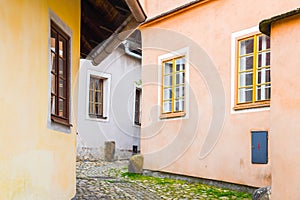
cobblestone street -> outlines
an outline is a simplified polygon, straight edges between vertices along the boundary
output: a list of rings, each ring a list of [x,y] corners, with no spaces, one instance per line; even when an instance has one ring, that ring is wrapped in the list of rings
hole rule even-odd
[[[106,162],[77,162],[77,191],[76,198],[77,200],[116,199],[132,199],[139,200],[143,199],[147,200],[170,199],[204,199],[202,200],[211,199],[252,199],[248,196],[236,196],[232,191],[221,189],[217,189],[225,194],[217,197],[210,191],[212,190],[210,186],[202,186],[199,193],[199,186],[195,191],[195,185],[201,185],[195,183],[177,182],[170,184],[162,179],[158,184],[150,180],[134,180],[120,176],[127,171],[128,160],[124,161]]]
[[[152,191],[151,191],[145,187],[134,182],[126,180],[120,176],[121,174],[127,171],[128,161],[117,161],[112,163],[104,162],[77,162],[77,192],[76,199],[80,200],[81,199],[91,200],[102,199],[162,199],[158,196]]]

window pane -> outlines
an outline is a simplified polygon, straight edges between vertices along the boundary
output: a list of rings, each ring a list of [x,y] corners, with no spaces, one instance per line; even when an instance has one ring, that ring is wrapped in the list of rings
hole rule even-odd
[[[270,66],[270,53],[269,51],[266,55],[266,66]]]
[[[253,69],[253,56],[246,56],[248,57],[244,57],[240,58],[240,71],[249,70]]]
[[[239,90],[239,97],[238,99],[239,103],[252,102],[252,88],[242,88],[240,89]]]
[[[94,78],[91,77],[90,80],[90,86],[89,86],[91,90],[94,90]]]
[[[181,73],[176,73],[176,85],[181,84],[185,83],[184,82],[184,72],[179,72]]]
[[[174,106],[175,106],[174,111],[183,111],[184,109],[184,100],[182,99],[178,100],[176,100]]]
[[[253,51],[254,39],[252,38],[250,39],[244,40],[240,42],[240,55],[243,55],[253,53]]]
[[[183,97],[184,95],[184,86],[177,86],[175,89],[175,98]]]
[[[270,68],[264,68],[257,71],[257,84],[260,84],[272,81],[269,79],[271,78],[270,75]]]
[[[57,51],[56,50],[55,46],[56,48],[56,44],[57,32],[52,29],[51,30],[51,40],[50,38],[51,47],[50,47],[53,52]]]
[[[253,73],[251,72],[248,72],[244,73],[240,73],[240,79],[239,86],[249,86],[253,85]]]
[[[94,101],[94,91],[93,90],[89,90],[89,101],[92,102]]]
[[[164,65],[164,74],[171,74],[172,72],[172,61],[167,61],[169,62],[165,62]]]
[[[172,76],[170,75],[166,75],[168,76],[164,76],[164,85],[167,86],[171,86],[172,84]]]
[[[59,96],[62,97],[66,98],[66,81],[64,81],[64,80],[60,78],[59,81]]]
[[[260,53],[258,56],[258,66],[257,66],[258,68],[268,66],[270,65],[270,52],[262,52],[264,53]]]
[[[51,92],[54,94],[56,94],[56,76],[55,75],[51,73]]]
[[[172,112],[172,101],[167,101],[163,103],[163,112],[165,113]]]
[[[265,100],[270,99],[270,96],[271,88],[270,84],[265,84],[267,85],[262,85],[257,87],[257,100]]]
[[[59,58],[59,75],[63,76],[64,78],[66,75],[65,68],[64,63],[65,65],[64,61],[65,62],[63,59]]]
[[[55,55],[56,57],[55,53],[51,52],[51,64],[52,72],[56,72],[56,58]]]
[[[164,91],[164,95],[163,100],[171,99],[172,97],[172,89],[170,88],[165,88]]]
[[[65,109],[66,105],[64,100],[63,99],[59,99],[59,110],[58,115],[62,117],[66,117],[66,113]]]
[[[89,104],[89,114],[94,114],[94,106],[92,105],[94,105],[91,101]]]
[[[102,80],[100,79],[95,79],[95,86],[96,86],[95,90],[102,90]]]
[[[270,68],[266,69],[266,73],[265,75],[266,79],[265,77],[265,82],[271,82],[270,69],[268,69]]]
[[[260,36],[259,35],[258,44],[258,50],[260,51],[268,49],[270,49],[270,38],[268,36],[264,35]]]
[[[262,88],[263,87],[259,86],[257,88],[256,94],[257,92],[256,97],[257,95],[256,100],[260,101],[258,100],[263,100],[261,99],[265,97],[261,97],[263,96],[262,93]]]
[[[55,111],[55,107],[56,97],[52,95],[51,96],[51,114],[56,114]]]
[[[64,53],[66,43],[64,39],[60,37],[59,40],[59,57],[60,55],[63,59],[65,56],[65,51]]]
[[[266,99],[270,99],[271,97],[271,86],[272,85],[268,84],[266,90],[265,91],[265,95]]]
[[[95,92],[95,102],[103,104],[102,103],[102,92]]]
[[[179,58],[181,59],[176,59],[176,71],[181,71],[185,69],[185,62],[184,58]]]

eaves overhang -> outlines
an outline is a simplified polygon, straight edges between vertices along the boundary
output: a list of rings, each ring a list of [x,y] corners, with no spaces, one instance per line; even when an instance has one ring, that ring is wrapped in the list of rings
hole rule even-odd
[[[300,8],[297,8],[297,9],[281,14],[264,20],[259,23],[259,30],[263,33],[269,36],[270,36],[271,32],[271,27],[272,23],[282,20],[286,18],[294,16],[300,14]]]
[[[89,54],[86,58],[92,60],[93,65],[95,65],[95,66],[99,64],[108,56],[127,38],[136,30],[141,23],[145,21],[147,17],[143,9],[138,0],[124,0],[130,10],[130,14],[129,15],[117,29],[104,41],[96,46]]]
[[[208,2],[213,0],[194,0],[192,1],[175,8],[162,13],[158,15],[148,19],[143,23],[140,25],[142,26],[150,24],[154,22],[159,21],[165,18],[179,13],[198,5],[200,3]]]

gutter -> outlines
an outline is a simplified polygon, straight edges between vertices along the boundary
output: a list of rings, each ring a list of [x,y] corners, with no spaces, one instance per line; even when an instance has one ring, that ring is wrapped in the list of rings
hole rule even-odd
[[[138,54],[131,51],[130,50],[130,44],[129,42],[125,40],[125,41],[122,42],[122,43],[124,46],[125,53],[130,56],[137,59],[141,60],[142,58],[142,56]]]
[[[289,12],[278,15],[271,18],[267,19],[264,20],[259,23],[259,30],[263,33],[269,36],[270,36],[271,32],[271,27],[272,23],[279,21],[286,18],[300,14],[300,8],[297,8],[297,9],[290,11]]]
[[[92,50],[87,59],[91,59],[93,64],[95,66],[99,64],[109,55],[128,37],[132,34],[141,23],[145,21],[147,17],[142,8],[138,0],[125,0],[131,12],[131,14],[121,25],[109,38]]]

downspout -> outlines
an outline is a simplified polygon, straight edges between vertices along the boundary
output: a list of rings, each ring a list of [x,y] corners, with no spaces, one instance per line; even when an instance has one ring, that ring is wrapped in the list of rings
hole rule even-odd
[[[137,59],[140,59],[141,61],[142,57],[142,56],[131,51],[130,52],[129,45],[128,40],[127,42],[126,40],[121,43],[124,45],[124,49],[126,54]]]
[[[95,65],[95,66],[99,64],[118,47],[122,42],[123,41],[130,36],[139,25],[140,24],[146,20],[146,16],[141,6],[138,1],[139,0],[125,0],[128,6],[131,11],[131,14],[121,25],[105,42],[100,44],[95,48],[93,49],[87,58],[92,60],[93,65]]]

